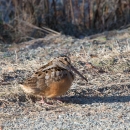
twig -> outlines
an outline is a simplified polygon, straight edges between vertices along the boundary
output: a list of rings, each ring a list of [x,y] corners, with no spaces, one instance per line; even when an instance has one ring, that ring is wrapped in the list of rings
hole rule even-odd
[[[42,27],[44,30],[45,32],[45,30],[49,32],[54,33],[59,35],[60,33],[49,28],[43,27]]]

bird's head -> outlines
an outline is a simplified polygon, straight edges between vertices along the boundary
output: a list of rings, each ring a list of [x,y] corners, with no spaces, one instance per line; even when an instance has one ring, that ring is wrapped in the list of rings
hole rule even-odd
[[[88,82],[88,80],[75,68],[71,63],[71,61],[69,57],[64,55],[56,58],[55,59],[55,63],[56,65],[69,71],[73,71],[77,74],[82,78]]]

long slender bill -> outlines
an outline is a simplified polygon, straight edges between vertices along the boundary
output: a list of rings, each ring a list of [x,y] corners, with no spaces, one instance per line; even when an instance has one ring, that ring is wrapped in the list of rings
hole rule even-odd
[[[76,73],[82,78],[88,82],[88,81],[78,70],[71,65],[71,69]]]

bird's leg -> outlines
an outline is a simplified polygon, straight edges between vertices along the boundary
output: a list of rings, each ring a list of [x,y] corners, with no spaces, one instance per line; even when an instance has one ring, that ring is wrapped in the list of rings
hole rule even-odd
[[[46,103],[45,98],[44,100],[43,96],[41,96],[41,100],[38,102],[42,104]]]
[[[46,102],[46,98],[45,100],[43,96],[41,96],[41,101],[40,99],[39,103],[47,105],[54,105],[51,103]]]

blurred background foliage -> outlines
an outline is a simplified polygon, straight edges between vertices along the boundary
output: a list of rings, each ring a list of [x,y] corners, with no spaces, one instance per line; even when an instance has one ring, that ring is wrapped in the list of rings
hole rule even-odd
[[[107,30],[115,29],[124,27],[130,23],[130,0],[0,0],[0,41],[4,43],[11,43],[13,42],[18,43],[24,41],[25,41],[36,38],[43,37],[47,34],[50,33],[55,33],[59,32],[67,35],[71,35],[77,37],[88,35],[89,35]]]

